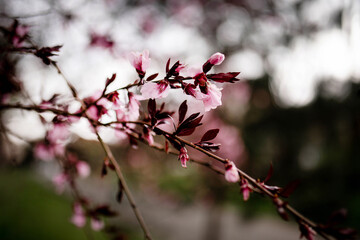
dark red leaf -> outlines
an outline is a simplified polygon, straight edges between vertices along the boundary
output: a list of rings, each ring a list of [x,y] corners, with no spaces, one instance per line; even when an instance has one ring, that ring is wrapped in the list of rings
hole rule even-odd
[[[116,79],[116,74],[114,73],[111,78],[107,78],[105,86],[107,87],[109,85]]]
[[[128,135],[129,142],[132,147],[136,149],[138,146],[137,140],[132,136],[130,135]]]
[[[158,75],[158,73],[156,73],[151,75],[145,80],[147,81],[151,81],[155,79]]]
[[[273,168],[272,163],[270,163],[270,167],[268,171],[267,175],[264,181],[262,182],[265,183],[270,179],[273,174]]]
[[[171,69],[167,71],[167,75],[166,78],[170,78],[172,76],[178,75],[178,73],[176,71],[177,68],[179,67],[180,63],[178,60],[171,68]]]
[[[105,205],[104,206],[100,206],[98,207],[94,210],[95,214],[101,215],[105,216],[110,217],[116,216],[118,214],[114,211],[110,210],[109,206]]]
[[[228,82],[232,83],[236,81],[237,81],[241,80],[235,77],[241,73],[239,72],[229,72],[227,73],[223,73],[211,74],[207,75],[208,78],[216,82],[221,82],[219,83]]]
[[[209,130],[205,133],[201,139],[201,142],[204,142],[209,141],[215,138],[219,132],[219,129],[213,129]]]
[[[347,216],[347,209],[343,208],[338,210],[334,212],[333,212],[329,218],[328,223],[328,225],[337,225],[344,222],[346,220]]]
[[[191,121],[193,120],[200,115],[200,112],[196,113],[195,113],[189,116],[181,125],[186,124]]]
[[[123,194],[123,186],[120,180],[118,182],[118,192],[116,196],[116,198],[117,202],[121,203]]]
[[[105,163],[103,163],[101,173],[101,177],[105,177],[103,176],[107,175],[107,167]]]
[[[166,138],[172,145],[176,150],[180,151],[181,147],[182,147],[180,143],[175,140],[174,139],[167,136],[165,136]]]
[[[194,118],[190,118],[191,116],[187,119],[180,125],[175,133],[176,135],[181,136],[186,136],[191,134],[194,132],[195,128],[201,125],[201,123],[200,123],[203,117],[204,116],[201,116],[197,118],[193,119]],[[196,117],[198,115],[197,113]]]
[[[180,105],[179,110],[179,124],[183,121],[187,112],[188,106],[187,107],[187,102],[186,100]]]
[[[300,182],[299,180],[296,180],[289,183],[289,184],[280,191],[279,195],[286,198],[290,196],[297,187],[298,186]]]
[[[195,131],[195,127],[191,128],[186,128],[179,131],[176,135],[179,136],[186,136],[190,135]]]
[[[170,72],[169,71],[170,61],[172,59],[169,58],[166,65],[166,73]]]
[[[155,99],[149,99],[148,104],[148,112],[150,117],[153,118],[154,118],[156,111],[156,103]]]

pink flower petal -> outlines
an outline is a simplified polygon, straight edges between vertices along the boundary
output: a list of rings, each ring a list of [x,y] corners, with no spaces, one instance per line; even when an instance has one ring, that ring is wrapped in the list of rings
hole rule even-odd
[[[214,84],[208,83],[208,92],[204,98],[202,100],[204,104],[205,110],[205,111],[209,111],[212,109],[214,109],[221,105],[222,105],[221,97],[222,97],[221,89],[219,88]]]
[[[159,99],[164,98],[168,95],[170,88],[168,83],[167,85],[167,83],[163,81],[161,82],[156,83],[152,82],[148,82],[143,85],[140,91],[141,91],[142,97],[145,99],[153,98],[154,99]]]

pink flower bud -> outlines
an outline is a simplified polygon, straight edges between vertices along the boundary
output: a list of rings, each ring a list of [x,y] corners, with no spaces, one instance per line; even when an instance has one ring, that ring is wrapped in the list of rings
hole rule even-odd
[[[188,160],[189,162],[189,155],[187,153],[187,149],[185,147],[181,147],[179,155],[179,159],[181,162],[182,167],[187,168],[186,163]]]
[[[73,216],[72,216],[70,221],[76,226],[80,228],[84,227],[86,223],[86,217],[84,213],[84,211],[82,207],[79,203],[75,203],[73,209]]]
[[[252,192],[252,190],[247,180],[246,179],[242,179],[241,184],[241,193],[242,191],[244,201],[247,201],[248,200],[250,196],[250,192]]]
[[[128,58],[129,58],[130,63],[133,65],[140,76],[140,77],[144,77],[145,73],[147,69],[150,65],[149,51],[148,50],[144,50],[141,54],[141,52],[131,52]]]
[[[76,168],[77,172],[80,177],[85,178],[89,176],[91,171],[90,167],[87,162],[82,161],[78,161],[76,164]]]
[[[240,179],[237,169],[235,165],[231,160],[230,162],[226,163],[225,168],[225,177],[226,181],[231,182],[238,182]]]
[[[95,231],[99,231],[104,228],[104,222],[100,219],[95,218],[91,218],[91,228]]]
[[[223,62],[225,58],[224,54],[218,52],[214,54],[208,59],[210,60],[208,60],[210,64],[214,65],[218,65],[222,63]]]

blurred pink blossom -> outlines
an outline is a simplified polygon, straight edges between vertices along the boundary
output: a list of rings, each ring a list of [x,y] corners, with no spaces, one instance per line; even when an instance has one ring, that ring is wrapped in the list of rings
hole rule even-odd
[[[77,172],[80,177],[85,178],[89,176],[91,171],[91,169],[88,163],[87,163],[83,161],[78,161],[76,164],[76,168]]]
[[[62,123],[58,123],[54,124],[52,129],[48,131],[47,135],[47,139],[52,143],[58,143],[56,142],[67,140],[70,134],[70,133],[66,124]]]
[[[93,218],[92,216],[91,221],[91,228],[95,231],[99,231],[104,228],[104,224],[103,220],[97,218]]]
[[[61,173],[53,177],[52,181],[56,188],[56,192],[59,194],[63,193],[63,190],[64,192],[66,182],[69,180],[69,176],[68,175],[64,173]]]
[[[55,158],[55,155],[54,150],[52,146],[43,142],[39,142],[41,143],[37,143],[34,149],[34,153],[36,157],[42,160],[47,161],[51,160]]]
[[[114,46],[114,41],[108,35],[104,35],[98,34],[93,32],[93,33],[90,34],[90,46],[102,47],[103,48],[108,49],[112,49]]]
[[[140,114],[139,115],[140,103],[137,99],[137,96],[130,92],[129,92],[128,96],[129,100],[128,105],[128,111],[127,113],[129,122],[130,121],[134,121],[138,119]]]
[[[233,162],[232,161],[228,161],[230,162],[225,165],[225,177],[226,181],[231,182],[238,182],[240,179],[237,169],[237,168]]]
[[[86,223],[86,217],[84,213],[84,211],[80,203],[75,203],[73,209],[73,216],[72,216],[70,221],[76,226],[80,228],[84,227]]]
[[[11,41],[15,48],[16,47],[22,47],[24,41],[29,30],[29,26],[24,25],[20,24],[17,23],[19,22],[15,22],[13,26],[14,27],[15,27],[13,35],[11,39]]]

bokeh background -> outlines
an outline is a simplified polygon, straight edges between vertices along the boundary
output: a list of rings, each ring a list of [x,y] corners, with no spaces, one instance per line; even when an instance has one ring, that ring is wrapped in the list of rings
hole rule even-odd
[[[12,24],[14,18],[30,27],[29,32],[33,42],[41,46],[63,45],[56,60],[64,73],[76,87],[83,98],[102,88],[106,78],[117,72],[118,77],[113,88],[121,87],[135,80],[136,73],[126,58],[129,52],[148,49],[152,60],[149,74],[157,72],[163,73],[167,59],[178,60],[191,66],[201,66],[215,51],[226,54],[225,62],[214,71],[241,71],[239,84],[223,85],[223,105],[211,113],[206,114],[204,126],[198,129],[198,138],[209,128],[220,128],[220,134],[215,140],[223,145],[219,154],[235,161],[238,166],[256,178],[264,179],[272,162],[275,174],[268,184],[283,186],[296,179],[301,183],[290,199],[290,203],[307,216],[316,221],[325,223],[332,212],[346,207],[349,216],[343,224],[360,230],[360,190],[359,186],[360,154],[360,2],[356,0],[273,1],[269,0],[212,0],[206,1],[166,0],[160,1],[86,0],[61,1],[45,0],[0,0],[0,25],[6,28]],[[298,239],[299,235],[296,224],[281,221],[270,201],[254,193],[248,202],[244,203],[237,187],[226,183],[223,179],[207,169],[191,164],[186,171],[180,167],[176,157],[157,152],[143,146],[136,150],[104,133],[106,141],[110,143],[129,180],[137,200],[156,239]],[[19,111],[1,112],[0,201],[0,239],[87,239],[90,229],[79,230],[70,223],[72,198],[70,194],[57,195],[51,183],[52,176],[59,171],[55,163],[43,162],[33,157],[32,146],[44,136],[46,130],[35,113]],[[100,178],[103,152],[86,124],[80,122],[71,128],[72,134],[70,148],[91,164],[93,172],[90,178],[80,181],[83,193],[98,203],[109,203],[119,211],[119,217],[108,221],[109,232],[91,233],[92,239],[112,239],[112,232],[121,232],[124,239],[142,239],[141,232],[126,200],[119,205],[115,200],[117,184],[113,175]],[[13,91],[14,101],[24,99],[24,94],[16,93],[17,85],[21,86],[26,97],[36,104],[56,93],[70,97],[68,89],[56,71],[33,56],[11,55],[1,52],[1,94]],[[181,100],[171,96],[165,100],[176,109]],[[1,38],[1,45],[5,46],[5,39]]]

